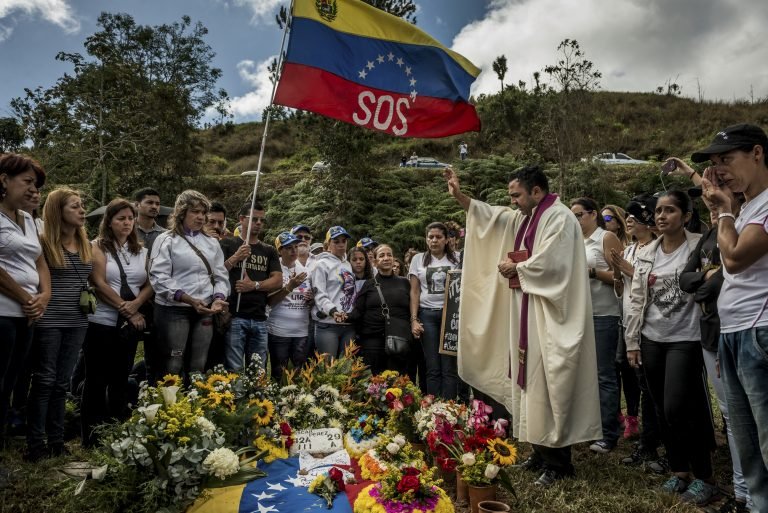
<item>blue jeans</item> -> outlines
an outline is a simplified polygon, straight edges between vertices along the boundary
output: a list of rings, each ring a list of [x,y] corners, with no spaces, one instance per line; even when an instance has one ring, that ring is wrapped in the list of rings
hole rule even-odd
[[[422,348],[424,353],[426,372],[426,393],[447,400],[456,398],[458,394],[458,384],[457,357],[439,353],[442,316],[442,309],[427,309],[419,308],[419,318],[423,325],[424,331],[422,335]]]
[[[276,383],[280,383],[283,372],[289,361],[293,364],[294,368],[300,368],[307,361],[308,355],[307,347],[308,343],[308,337],[286,337],[270,334],[268,336],[268,340],[271,368],[271,374]]]
[[[66,394],[78,356],[87,332],[87,327],[67,328],[39,328],[35,330],[32,358],[32,376],[31,387],[27,405],[28,419],[27,444],[30,449],[39,449],[45,446],[46,434],[49,447],[62,446],[64,441],[64,427]]]
[[[253,354],[258,354],[261,360],[262,367],[266,369],[268,349],[268,340],[267,321],[263,321],[234,317],[227,335],[225,346],[225,366],[229,371],[236,372],[241,370],[249,363]]]
[[[155,356],[157,357],[157,369],[153,369],[153,373],[160,378],[167,374],[180,375],[183,369],[189,373],[196,372],[203,373],[213,332],[213,323],[211,315],[201,316],[191,307],[169,306],[161,305],[156,303],[154,311],[155,328],[157,335],[157,344]]]
[[[4,428],[11,395],[14,389],[18,377],[25,367],[32,339],[33,328],[28,325],[27,317],[0,317],[0,425]]]
[[[593,316],[595,336],[601,418],[603,439],[612,445],[616,445],[619,435],[619,423],[618,414],[620,410],[620,394],[615,362],[619,333],[619,316]]]
[[[768,327],[759,327],[732,333],[721,334],[719,347],[720,367],[729,413],[729,421],[751,499],[754,505],[754,511],[768,511],[768,432],[766,428],[768,424],[768,367]]]
[[[315,322],[315,342],[317,352],[335,357],[342,355],[345,349],[355,337],[354,327],[350,325]]]

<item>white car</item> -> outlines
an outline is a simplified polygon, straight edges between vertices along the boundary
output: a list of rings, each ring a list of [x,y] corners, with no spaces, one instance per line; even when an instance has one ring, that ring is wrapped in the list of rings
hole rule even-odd
[[[637,165],[648,164],[650,161],[635,159],[623,153],[601,153],[592,157],[592,161],[599,162],[611,165]],[[581,160],[586,161],[586,158]]]
[[[427,158],[418,158],[414,160],[412,159],[406,162],[405,167],[431,168],[444,168],[450,166],[447,164],[439,161],[433,158],[429,157]]]

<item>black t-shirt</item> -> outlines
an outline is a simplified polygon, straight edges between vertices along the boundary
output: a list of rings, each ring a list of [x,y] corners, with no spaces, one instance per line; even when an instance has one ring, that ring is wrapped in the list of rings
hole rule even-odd
[[[236,312],[238,294],[235,289],[235,284],[240,279],[243,263],[246,267],[246,273],[251,280],[260,282],[268,279],[271,273],[282,271],[278,253],[274,247],[259,242],[251,245],[251,255],[243,261],[237,263],[229,272],[231,291],[231,295],[229,299],[230,310],[235,317],[258,320],[266,320],[266,309],[268,293],[264,291],[258,290],[241,294],[240,309]],[[225,260],[234,255],[243,243],[243,239],[232,237],[220,241]]]
[[[384,319],[381,309],[381,300],[375,286],[374,279],[369,279],[364,284],[356,297],[354,309],[349,315],[350,320],[354,323],[356,328],[361,335],[367,335],[384,336]],[[410,316],[410,284],[407,278],[396,276],[384,276],[379,273],[376,277],[380,285],[385,299],[390,310],[390,317],[408,320]]]

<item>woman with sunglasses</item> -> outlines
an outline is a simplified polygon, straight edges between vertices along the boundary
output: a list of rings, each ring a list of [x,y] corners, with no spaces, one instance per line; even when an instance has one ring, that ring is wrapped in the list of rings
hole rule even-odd
[[[715,447],[709,397],[702,378],[704,366],[701,348],[700,311],[692,296],[679,288],[679,278],[701,236],[684,230],[690,218],[692,207],[690,198],[682,191],[669,191],[658,198],[655,210],[655,222],[660,234],[659,238],[642,249],[638,254],[632,282],[626,332],[627,358],[632,367],[643,366],[650,394],[656,406],[662,438],[672,474],[662,487],[662,491],[679,496],[680,500],[702,507],[721,498],[713,473],[711,451]]]
[[[615,205],[607,204],[602,209],[601,214],[605,222],[605,228],[606,230],[615,234],[624,247],[628,246],[631,242],[628,236],[628,232],[626,222],[625,223],[626,214],[625,210]]]
[[[605,229],[605,221],[596,203],[591,198],[578,198],[571,203],[571,210],[578,219],[584,239],[590,283],[598,369],[598,379],[603,437],[589,446],[591,450],[598,453],[608,453],[616,446],[619,435],[619,420],[617,414],[620,410],[620,399],[615,360],[618,338],[620,307],[613,291],[613,272],[610,260],[611,251],[622,251],[623,247],[617,236]]]
[[[623,254],[613,251],[611,255],[614,272],[614,292],[622,301],[622,325],[617,352],[617,361],[622,374],[627,410],[625,436],[631,425],[639,431],[640,442],[630,456],[624,458],[622,462],[627,465],[640,465],[647,462],[649,468],[656,472],[666,471],[665,464],[659,461],[657,449],[661,443],[654,403],[650,397],[642,368],[635,369],[630,366],[626,356],[626,345],[624,333],[626,322],[626,315],[629,309],[630,290],[638,253],[655,239],[654,228],[654,212],[657,198],[650,195],[635,196],[627,206],[628,215],[626,219],[627,231],[633,242],[625,248]],[[638,413],[642,409],[642,429],[639,430]]]

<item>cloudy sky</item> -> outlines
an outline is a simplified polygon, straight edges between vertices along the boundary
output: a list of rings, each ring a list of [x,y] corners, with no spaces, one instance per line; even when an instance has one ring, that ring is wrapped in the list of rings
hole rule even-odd
[[[532,73],[557,60],[556,46],[564,38],[578,39],[585,54],[603,74],[602,89],[620,91],[650,91],[670,81],[680,85],[685,96],[698,97],[699,87],[704,98],[726,100],[768,97],[768,69],[763,34],[768,15],[768,2],[762,0],[569,0],[418,0],[418,25],[446,45],[466,56],[483,70],[473,89],[473,94],[498,91],[499,83],[490,66],[497,55],[506,54],[509,68],[506,83],[531,82]],[[141,24],[170,23],[187,14],[210,29],[208,41],[217,54],[214,65],[224,70],[220,85],[229,92],[236,121],[257,120],[267,102],[271,88],[265,66],[278,51],[281,34],[274,21],[274,14],[287,0],[0,0],[0,117],[10,115],[9,100],[23,94],[24,87],[49,86],[70,68],[54,60],[57,51],[82,51],[84,38],[96,31],[96,18],[101,11],[128,12]]]

